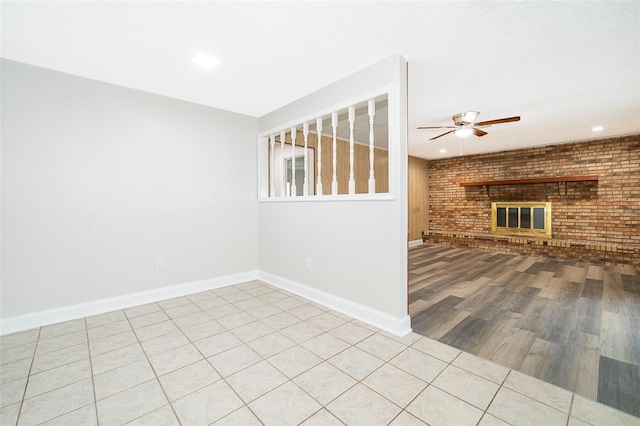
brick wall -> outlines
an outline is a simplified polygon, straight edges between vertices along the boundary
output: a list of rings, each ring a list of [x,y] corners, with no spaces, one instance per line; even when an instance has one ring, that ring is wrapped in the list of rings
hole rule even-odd
[[[429,230],[425,239],[436,242],[469,247],[474,235],[484,239],[478,240],[478,248],[506,252],[539,254],[571,259],[638,266],[640,250],[640,135],[628,136],[494,153],[429,161]],[[490,205],[492,201],[548,201],[552,203],[552,241],[524,244],[485,237],[491,233],[491,216]],[[571,175],[598,175],[598,181],[465,187],[460,186],[460,182],[570,176]],[[452,238],[452,234],[465,236]]]

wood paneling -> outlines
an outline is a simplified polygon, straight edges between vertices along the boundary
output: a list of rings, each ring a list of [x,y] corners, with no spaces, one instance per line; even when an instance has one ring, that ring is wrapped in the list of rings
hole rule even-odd
[[[368,193],[369,165],[369,146],[354,144],[354,176],[356,183],[356,194]],[[337,178],[339,194],[348,194],[348,186],[350,166],[349,149],[349,142],[338,139],[336,144],[337,158]],[[333,175],[332,157],[333,153],[333,142],[332,137],[322,135],[321,149],[322,153],[322,163],[321,176],[324,196],[331,194],[331,186]],[[382,149],[374,148],[374,171],[376,183],[376,193],[385,193],[389,192],[388,177],[388,152]],[[310,133],[308,139],[308,147],[313,148],[317,156],[317,134]],[[298,131],[296,138],[296,145],[305,146],[302,132]],[[316,180],[318,175],[317,158],[314,165]],[[286,134],[286,143],[291,145],[290,133]]]
[[[409,156],[408,161],[408,210],[409,214],[408,221],[408,227],[409,241],[418,240],[422,239],[422,231],[428,229],[428,164],[427,160]]]

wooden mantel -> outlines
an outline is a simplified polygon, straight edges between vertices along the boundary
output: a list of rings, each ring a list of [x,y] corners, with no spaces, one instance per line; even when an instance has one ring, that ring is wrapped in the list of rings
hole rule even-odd
[[[459,186],[463,187],[480,186],[503,185],[512,185],[525,184],[546,183],[568,182],[589,181],[598,181],[598,175],[581,175],[579,176],[567,176],[557,177],[535,178],[531,178],[507,180],[478,181],[476,182],[461,182]]]

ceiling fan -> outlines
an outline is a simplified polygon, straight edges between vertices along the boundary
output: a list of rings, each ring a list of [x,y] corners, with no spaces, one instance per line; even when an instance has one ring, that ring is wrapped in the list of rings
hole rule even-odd
[[[430,138],[430,141],[454,132],[457,136],[464,137],[468,136],[473,133],[476,136],[480,137],[485,135],[488,133],[480,129],[480,127],[487,127],[496,124],[519,121],[521,117],[517,116],[497,119],[484,121],[476,122],[479,112],[475,111],[470,111],[457,114],[452,117],[455,126],[421,126],[416,129],[453,129],[434,137]]]

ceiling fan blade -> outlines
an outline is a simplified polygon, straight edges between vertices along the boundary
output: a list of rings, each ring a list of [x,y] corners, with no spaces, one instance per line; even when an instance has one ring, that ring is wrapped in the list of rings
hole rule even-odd
[[[429,140],[433,140],[441,137],[451,133],[455,131],[456,130],[452,130],[448,131],[444,133],[429,139]]]
[[[453,126],[420,126],[422,127],[417,127],[417,129],[436,129],[449,128],[454,129],[457,127]]]
[[[519,121],[521,117],[517,116],[513,116],[515,117],[501,118],[502,119],[489,120],[475,123],[476,126],[487,126],[495,124],[499,124],[503,123]]]
[[[475,136],[481,137],[487,134],[488,133],[480,129],[474,127],[473,129],[472,129]]]

